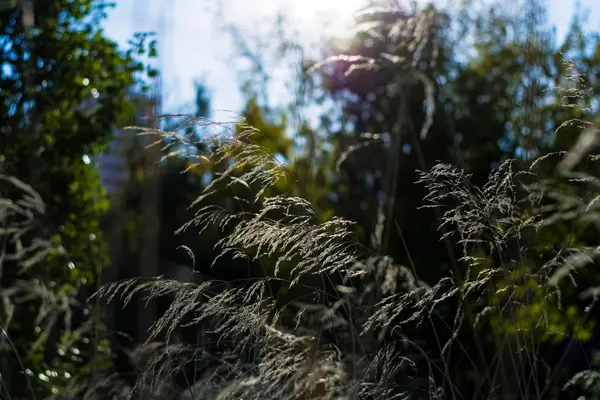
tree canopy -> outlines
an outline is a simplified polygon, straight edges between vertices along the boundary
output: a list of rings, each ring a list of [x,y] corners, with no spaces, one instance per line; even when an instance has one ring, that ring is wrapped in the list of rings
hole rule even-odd
[[[30,227],[20,225],[17,214],[29,211],[21,208],[16,200],[23,196],[21,187],[2,182],[2,197],[8,214],[6,222],[15,229],[2,234],[2,252],[11,256],[3,259],[1,267],[3,318],[2,327],[10,339],[3,337],[2,342],[10,341],[12,347],[2,346],[2,374],[11,398],[45,398],[61,391],[72,382],[81,384],[101,369],[109,352],[100,317],[92,305],[86,304],[102,269],[108,263],[106,247],[100,227],[101,217],[109,206],[100,183],[94,157],[104,149],[116,128],[124,125],[132,112],[126,95],[146,69],[137,57],[138,48],[125,52],[104,35],[100,23],[105,16],[108,3],[92,0],[77,1],[56,0],[32,3],[32,10],[21,7],[24,2],[3,8],[0,12],[0,63],[2,67],[0,82],[0,173],[25,183],[38,194],[43,206],[30,217],[34,219]]]

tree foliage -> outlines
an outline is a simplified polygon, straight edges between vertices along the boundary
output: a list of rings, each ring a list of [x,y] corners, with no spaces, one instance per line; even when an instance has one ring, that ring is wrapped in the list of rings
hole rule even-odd
[[[100,25],[109,4],[102,1],[53,1],[35,2],[31,14],[16,4],[1,11],[0,94],[0,172],[26,183],[40,196],[45,212],[35,214],[35,225],[11,236],[2,235],[3,253],[12,255],[3,260],[1,281],[5,311],[2,327],[15,346],[10,350],[3,346],[2,357],[7,363],[1,372],[12,398],[45,398],[62,390],[71,382],[89,379],[103,364],[97,364],[108,352],[94,307],[84,303],[107,260],[106,248],[99,224],[108,204],[94,165],[94,155],[102,151],[110,139],[115,128],[123,125],[132,110],[126,98],[126,90],[134,85],[138,76],[145,71],[143,64],[135,59],[137,48],[125,53],[104,35]],[[8,185],[2,184],[3,201],[19,198],[19,191]],[[40,247],[35,240],[47,241],[47,247]],[[25,17],[33,17],[33,25],[28,25]],[[30,392],[25,381],[30,381],[34,393]],[[20,374],[19,361],[27,370]]]

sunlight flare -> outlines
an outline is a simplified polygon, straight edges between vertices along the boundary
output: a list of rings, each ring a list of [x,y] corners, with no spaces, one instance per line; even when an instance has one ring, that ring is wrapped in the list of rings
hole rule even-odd
[[[282,5],[287,8],[287,13],[308,29],[315,31],[323,35],[333,37],[346,37],[352,35],[352,27],[356,13],[366,6],[367,0],[285,0]]]

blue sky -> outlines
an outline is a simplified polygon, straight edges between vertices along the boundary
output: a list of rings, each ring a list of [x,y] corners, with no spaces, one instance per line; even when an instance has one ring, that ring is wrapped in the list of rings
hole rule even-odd
[[[124,46],[134,33],[140,31],[153,31],[157,33],[160,57],[159,65],[163,79],[163,112],[180,112],[193,111],[194,81],[201,80],[206,83],[210,91],[213,110],[240,111],[243,101],[240,91],[239,66],[234,60],[235,48],[230,36],[216,21],[227,21],[240,25],[247,33],[266,25],[260,21],[271,20],[281,9],[294,16],[294,29],[311,33],[305,37],[309,46],[318,38],[318,32],[329,31],[343,33],[344,23],[350,20],[353,8],[357,8],[360,0],[222,0],[222,17],[216,18],[218,0],[116,0],[117,6],[110,13],[105,25],[106,35]],[[588,28],[600,30],[600,0],[546,0],[549,7],[549,22],[556,27],[559,37],[564,36],[577,3],[588,10]],[[281,86],[288,76],[281,70],[276,78]],[[213,118],[218,119],[231,114],[213,111]],[[331,21],[340,21],[337,25]]]

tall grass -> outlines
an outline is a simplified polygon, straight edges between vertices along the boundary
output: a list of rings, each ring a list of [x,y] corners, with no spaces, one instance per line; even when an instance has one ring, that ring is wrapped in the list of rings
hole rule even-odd
[[[256,130],[244,129],[241,134],[221,134],[202,139],[144,128],[141,132],[171,139],[165,147],[200,162],[228,162],[229,166],[194,203],[197,210],[193,219],[181,228],[203,230],[217,225],[223,234],[217,245],[222,255],[259,262],[273,260],[261,275],[236,286],[217,281],[190,283],[159,278],[126,280],[105,286],[96,295],[110,302],[119,296],[126,305],[140,291],[148,300],[171,295],[171,305],[152,327],[149,341],[164,337],[163,345],[152,347],[157,353],[134,388],[152,394],[184,370],[188,371],[182,398],[302,399],[307,398],[545,398],[558,396],[557,387],[579,384],[597,393],[597,373],[589,369],[567,380],[562,369],[570,347],[586,336],[599,288],[590,287],[580,294],[587,307],[575,311],[563,308],[562,295],[578,271],[593,264],[598,252],[596,247],[559,247],[551,254],[536,251],[536,236],[566,220],[596,220],[597,177],[572,172],[564,178],[544,179],[535,173],[542,163],[558,163],[566,153],[545,155],[529,163],[511,159],[492,172],[483,188],[473,184],[465,172],[443,163],[420,173],[419,183],[428,190],[423,206],[439,209],[445,239],[462,248],[457,271],[430,286],[418,280],[419,265],[399,266],[386,256],[367,252],[353,239],[350,222],[337,218],[321,222],[309,203],[300,197],[264,194],[281,179],[291,176],[272,156],[252,143]],[[233,213],[209,204],[218,184],[236,185],[255,192],[256,211]],[[284,283],[288,289],[300,284],[311,293],[310,300],[281,301],[285,296],[272,291],[270,282]],[[564,341],[565,334],[573,336],[562,356],[551,365],[543,353],[546,342],[557,339]],[[175,331],[197,326],[199,339],[192,343],[178,342]],[[207,141],[212,153],[202,156],[185,150],[199,148],[197,140]],[[477,372],[476,378],[467,384],[457,366]],[[586,187],[586,197],[565,194],[572,186]],[[215,125],[200,119],[187,118],[184,124]],[[324,331],[335,332],[335,339],[324,337]]]
[[[116,374],[94,384],[84,397],[97,398],[108,393],[125,397],[164,398],[178,395],[190,399],[213,398],[275,399],[322,398],[545,398],[557,396],[556,385],[598,393],[598,373],[588,369],[567,380],[562,371],[570,346],[586,334],[600,288],[591,286],[578,293],[587,306],[575,312],[562,308],[562,294],[582,269],[594,264],[599,248],[569,246],[541,255],[534,249],[536,236],[562,222],[598,221],[598,177],[562,168],[552,179],[538,176],[535,170],[545,163],[559,164],[574,153],[546,154],[532,162],[508,161],[492,172],[483,188],[471,183],[467,174],[452,165],[440,164],[420,173],[419,183],[428,190],[423,206],[439,209],[444,236],[462,249],[455,272],[430,286],[418,279],[419,265],[400,266],[383,254],[368,253],[353,238],[350,222],[336,217],[322,222],[309,203],[300,197],[267,194],[279,180],[290,179],[290,172],[271,155],[252,141],[257,131],[246,126],[241,132],[228,128],[214,136],[200,139],[141,127],[142,134],[158,135],[166,155],[190,158],[195,163],[227,163],[228,168],[214,180],[194,203],[195,217],[181,228],[202,231],[213,225],[223,232],[217,245],[223,257],[244,258],[267,265],[260,276],[235,285],[220,281],[182,282],[162,278],[125,280],[104,286],[95,295],[109,302],[119,297],[125,305],[141,292],[147,300],[170,296],[170,306],[151,328],[149,341],[133,354],[141,373],[134,388]],[[19,232],[29,229],[34,211],[43,212],[43,203],[27,185],[5,178],[25,193],[20,201],[3,201],[4,232],[19,244]],[[237,185],[254,193],[252,211],[234,213],[210,204],[219,187]],[[542,351],[546,340],[570,334],[573,338],[555,364],[550,366]],[[298,285],[313,295],[290,301],[272,290],[271,282],[283,283],[289,290]],[[47,248],[37,241],[27,246],[15,245],[25,267]],[[455,363],[478,373],[476,385],[465,385]],[[197,327],[197,341],[181,342],[177,331]],[[185,125],[216,125],[199,118],[185,118]],[[212,151],[198,155],[199,139]],[[597,156],[581,155],[580,159],[596,162]],[[325,336],[324,332],[335,332],[335,340]],[[18,289],[3,291],[5,297]],[[436,339],[425,343],[423,337]]]

